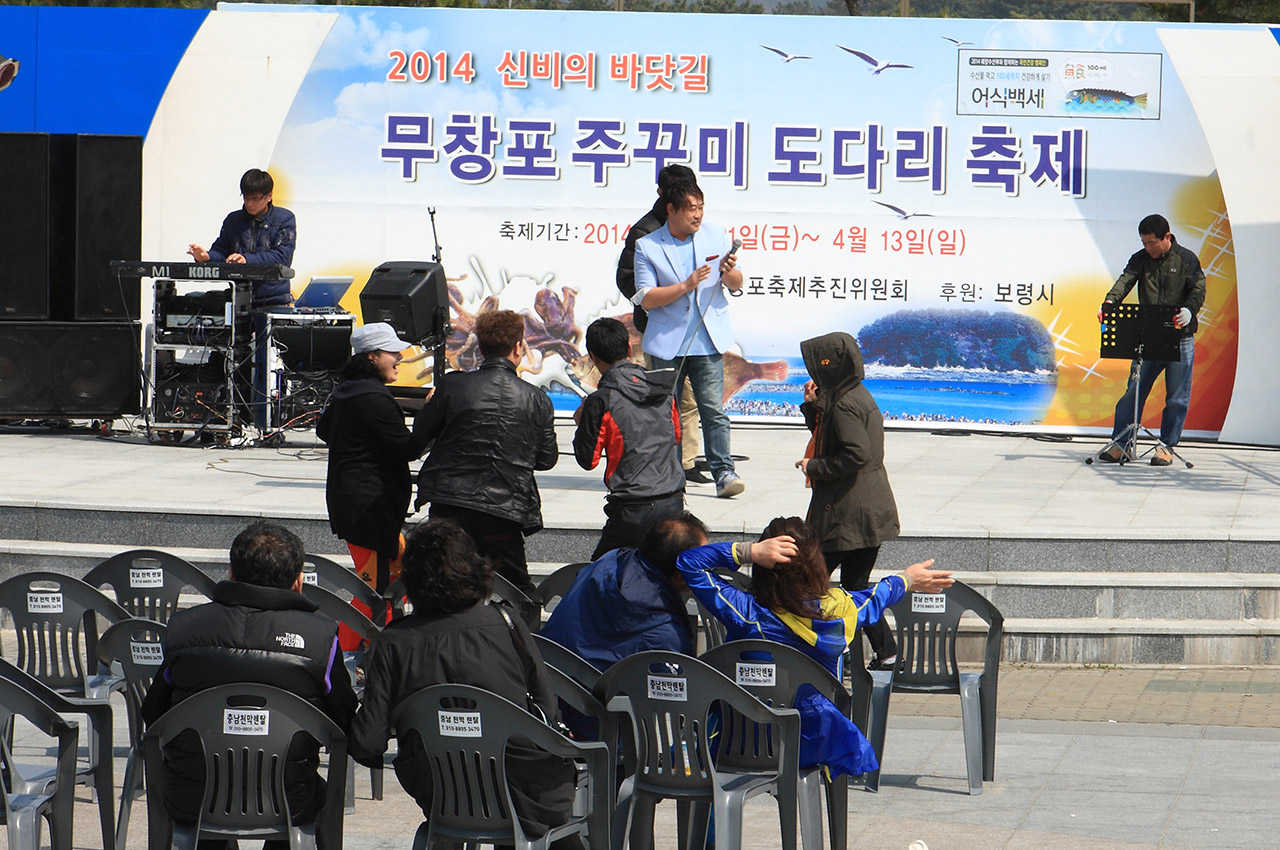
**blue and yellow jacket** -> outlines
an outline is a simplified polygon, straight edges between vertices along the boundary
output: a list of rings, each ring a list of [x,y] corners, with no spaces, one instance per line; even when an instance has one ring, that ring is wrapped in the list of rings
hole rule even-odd
[[[820,663],[838,678],[842,676],[843,652],[859,628],[879,620],[885,609],[900,600],[908,588],[903,575],[888,576],[866,590],[853,593],[832,587],[819,603],[823,618],[800,617],[788,612],[777,613],[761,605],[752,594],[732,586],[712,571],[718,569],[736,570],[744,562],[747,547],[722,542],[685,551],[676,562],[682,576],[697,600],[726,627],[726,640],[754,638],[771,640],[799,649]],[[806,685],[796,695],[795,705],[801,714],[801,734],[800,767],[824,765],[834,774],[860,775],[878,766],[870,744],[849,718],[845,717],[831,702]]]

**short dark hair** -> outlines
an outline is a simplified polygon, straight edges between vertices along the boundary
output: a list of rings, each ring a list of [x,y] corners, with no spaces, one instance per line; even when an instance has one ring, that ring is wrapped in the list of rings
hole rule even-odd
[[[673,180],[682,180],[690,182],[696,185],[696,174],[691,168],[680,164],[668,164],[661,169],[657,176],[657,184],[659,191],[663,191]]]
[[[693,200],[704,200],[703,193],[696,183],[691,180],[673,180],[662,192],[661,197],[663,203],[677,210],[683,209],[691,204]]]
[[[452,519],[436,518],[413,527],[406,536],[406,547],[401,559],[402,574],[407,594],[414,607],[414,612],[434,616],[442,616],[471,608],[489,598],[493,584],[491,563],[478,552],[472,538]]]
[[[245,172],[240,181],[240,191],[242,196],[259,195],[266,195],[272,193],[274,185],[273,179],[269,173],[260,169],[252,168]]]
[[[616,363],[627,358],[629,353],[630,336],[625,326],[617,320],[609,317],[602,317],[591,323],[586,331],[586,345],[588,353],[594,356],[604,363],[609,364]]]
[[[266,520],[258,520],[239,533],[233,542],[230,551],[230,568],[233,581],[269,588],[291,588],[296,582],[303,569],[305,550],[303,543],[294,533],[279,525]]]
[[[757,569],[752,572],[752,592],[760,603],[775,613],[789,612],[799,617],[821,618],[820,600],[828,593],[829,575],[816,531],[810,524],[798,517],[778,517],[771,521],[760,536],[760,540],[781,536],[792,536],[799,551],[798,557],[768,569]]]
[[[707,526],[690,512],[684,511],[678,515],[660,520],[652,525],[642,538],[637,548],[642,558],[669,579],[677,573],[677,559],[681,553],[705,544],[707,540]]]
[[[509,310],[497,310],[482,313],[475,321],[474,330],[482,355],[487,358],[509,356],[516,346],[524,337],[524,319],[518,314]]]
[[[1145,235],[1150,235],[1162,239],[1170,233],[1170,226],[1168,221],[1163,215],[1157,214],[1150,214],[1143,218],[1138,225],[1138,231],[1140,236]]]

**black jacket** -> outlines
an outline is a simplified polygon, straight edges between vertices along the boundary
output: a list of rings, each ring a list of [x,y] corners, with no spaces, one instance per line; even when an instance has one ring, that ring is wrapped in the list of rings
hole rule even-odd
[[[1162,258],[1154,259],[1143,249],[1132,254],[1124,270],[1104,299],[1114,303],[1120,303],[1132,288],[1137,285],[1139,303],[1145,305],[1162,305],[1187,308],[1191,315],[1191,321],[1182,331],[1183,335],[1193,335],[1198,329],[1198,313],[1203,305],[1206,294],[1206,279],[1197,256],[1191,251],[1181,246],[1171,234],[1172,246]]]
[[[294,693],[322,709],[345,732],[349,727],[357,703],[337,640],[337,624],[317,611],[316,604],[290,589],[269,588],[225,580],[216,586],[212,602],[177,612],[169,621],[164,643],[164,663],[142,705],[142,719],[150,725],[174,705],[197,692],[217,685],[246,682],[269,685]],[[177,820],[193,822],[201,800],[204,772],[199,746],[193,736],[179,735],[165,751],[164,801]],[[319,751],[310,740],[291,747],[285,783],[296,823],[315,813],[323,797],[316,771]]]
[[[419,458],[428,441],[405,426],[403,412],[385,384],[372,376],[345,380],[336,387],[319,420],[316,435],[329,445],[326,499],[331,529],[341,539],[394,558],[398,554],[400,533],[408,509],[411,492],[410,462]]]
[[[495,693],[520,706],[527,706],[527,695],[532,695],[546,717],[555,717],[555,700],[544,665],[521,617],[509,609],[510,626],[494,606],[478,604],[466,610],[438,617],[416,614],[393,621],[375,640],[366,664],[366,686],[360,710],[353,723],[349,745],[352,756],[363,763],[379,766],[392,733],[391,719],[397,706],[407,697],[428,686],[445,683],[473,685]],[[508,748],[507,767],[516,810],[527,833],[540,837],[550,826],[564,823],[572,806],[574,769],[564,761],[527,745]],[[400,783],[426,812],[432,799],[431,769],[418,739],[399,739],[394,766]],[[514,642],[521,641],[528,652],[528,666]]]
[[[582,413],[573,441],[575,460],[584,469],[595,469],[602,455],[608,457],[603,477],[612,499],[651,499],[684,491],[685,480],[679,450],[679,417],[673,398],[675,369],[647,371],[631,361],[623,361],[608,369],[593,392],[584,400]]]
[[[800,342],[800,346],[806,368],[819,389],[818,400],[801,405],[807,426],[813,431],[814,455],[805,468],[813,490],[807,520],[814,526],[824,552],[869,548],[898,537],[900,529],[896,504],[884,465],[884,430],[882,413],[862,381],[865,375],[862,355],[856,341],[847,333],[837,332]]]
[[[434,393],[415,418],[414,433],[434,444],[418,475],[417,508],[429,502],[470,509],[519,523],[527,535],[542,529],[541,502],[533,471],[552,469],[558,458],[553,408],[546,392],[521,380],[509,358],[487,358],[476,372],[449,372],[439,379]]]
[[[636,241],[660,228],[667,222],[666,205],[660,197],[649,212],[631,226],[618,262],[616,276],[616,287],[630,301],[636,294],[637,290],[635,282],[634,263]],[[633,322],[637,331],[643,334],[647,326],[647,312],[641,307],[635,304],[633,312]]]

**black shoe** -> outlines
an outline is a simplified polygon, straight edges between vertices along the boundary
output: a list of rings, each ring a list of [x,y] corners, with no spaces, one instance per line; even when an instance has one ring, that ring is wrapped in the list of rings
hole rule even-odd
[[[690,484],[712,484],[713,480],[709,477],[701,472],[697,467],[692,467],[684,471],[686,482]]]
[[[867,666],[868,670],[876,671],[893,670],[898,662],[897,654],[883,658],[876,656]]]

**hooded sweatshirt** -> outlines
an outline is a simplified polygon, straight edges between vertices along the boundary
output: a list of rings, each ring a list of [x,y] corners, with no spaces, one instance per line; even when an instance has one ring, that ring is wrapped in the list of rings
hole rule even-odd
[[[814,437],[814,453],[805,470],[813,490],[807,519],[817,531],[824,553],[875,547],[898,536],[900,529],[896,505],[884,465],[884,431],[882,414],[863,382],[865,373],[861,352],[852,335],[839,332],[803,341],[800,348],[808,373],[820,390],[816,401],[803,404],[801,410]]]
[[[604,373],[596,390],[585,399],[581,418],[573,439],[575,459],[583,469],[595,469],[602,456],[607,458],[604,476],[611,500],[648,500],[684,491],[685,480],[679,450],[680,428],[678,411],[673,398],[675,371],[671,369],[647,371],[629,360],[614,365]]]

